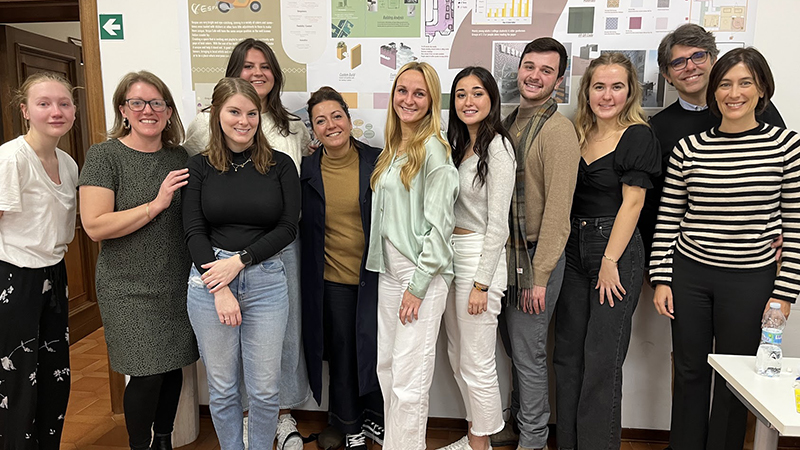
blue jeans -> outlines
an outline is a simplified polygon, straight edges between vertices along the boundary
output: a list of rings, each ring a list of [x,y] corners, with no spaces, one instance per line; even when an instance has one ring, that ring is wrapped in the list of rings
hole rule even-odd
[[[553,361],[556,377],[557,431],[558,447],[564,449],[619,450],[621,435],[621,407],[622,367],[629,346],[632,316],[637,305],[643,281],[644,253],[642,241],[638,229],[634,233],[618,262],[619,279],[626,292],[622,300],[615,300],[614,308],[606,301],[602,306],[599,302],[599,291],[595,289],[602,260],[614,222],[613,218],[572,219],[571,231],[566,248],[566,266],[560,295],[556,305],[555,342]]]
[[[240,393],[240,367],[243,372],[250,407],[248,436],[250,448],[259,449],[271,448],[275,436],[279,407],[279,386],[281,375],[281,351],[288,318],[288,290],[285,268],[279,254],[243,270],[228,286],[239,302],[243,323],[236,328],[221,324],[215,306],[214,295],[210,294],[200,278],[198,270],[193,266],[189,276],[187,306],[190,320],[197,338],[201,357],[207,370],[209,390],[209,404],[214,424],[222,450],[243,450],[242,399]],[[235,253],[222,250],[214,250],[218,259],[230,257]]]

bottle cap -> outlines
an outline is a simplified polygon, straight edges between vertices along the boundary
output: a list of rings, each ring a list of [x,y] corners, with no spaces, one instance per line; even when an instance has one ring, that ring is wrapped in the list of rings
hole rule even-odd
[[[770,304],[770,308],[773,309],[780,309],[781,305],[780,303],[776,302],[771,302]]]

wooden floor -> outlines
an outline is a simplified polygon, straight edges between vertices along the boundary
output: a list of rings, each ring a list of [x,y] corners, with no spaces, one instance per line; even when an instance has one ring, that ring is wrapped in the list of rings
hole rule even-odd
[[[72,387],[62,440],[61,449],[119,450],[128,449],[128,440],[123,414],[115,415],[111,412],[106,351],[106,347],[102,328],[71,346],[71,363]],[[189,445],[180,448],[182,450],[216,450],[220,449],[210,417],[201,417],[200,435],[196,441]],[[464,431],[452,430],[429,429],[427,442],[429,450],[444,446],[461,438]],[[620,450],[660,450],[665,447],[665,443],[623,442]],[[322,422],[303,421],[298,424],[299,431],[304,435],[322,430],[326,424]],[[305,445],[305,450],[317,449],[316,443],[310,443]],[[515,447],[496,447],[496,450],[515,450]],[[374,445],[371,449],[376,450],[381,446]]]

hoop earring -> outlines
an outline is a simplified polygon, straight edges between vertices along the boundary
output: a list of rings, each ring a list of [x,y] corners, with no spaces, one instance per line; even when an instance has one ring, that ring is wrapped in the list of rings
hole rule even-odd
[[[123,120],[123,126],[124,128],[129,130],[131,127],[130,123],[127,117],[126,116]]]

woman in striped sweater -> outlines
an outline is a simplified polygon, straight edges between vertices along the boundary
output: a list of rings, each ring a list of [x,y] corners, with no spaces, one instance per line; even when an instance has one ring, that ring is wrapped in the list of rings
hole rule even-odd
[[[760,317],[770,302],[779,302],[786,317],[800,290],[800,198],[796,193],[800,183],[800,139],[796,132],[757,122],[755,115],[766,108],[774,91],[774,81],[766,60],[756,49],[735,49],[721,57],[712,69],[706,100],[713,113],[722,116],[721,126],[680,140],[670,158],[654,239],[650,272],[655,289],[654,303],[659,313],[671,318],[674,356],[674,384],[670,446],[674,449],[742,449],[745,431],[746,409],[730,392],[721,378],[717,376],[710,419],[708,415],[712,372],[705,360],[712,349],[717,353],[755,355],[759,343]],[[783,234],[783,263],[778,271],[772,240]]]

